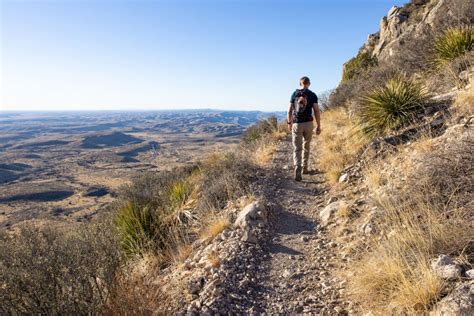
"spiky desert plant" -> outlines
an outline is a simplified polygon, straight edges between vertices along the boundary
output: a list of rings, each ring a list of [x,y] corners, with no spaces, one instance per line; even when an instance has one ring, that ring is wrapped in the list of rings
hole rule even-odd
[[[384,85],[369,92],[361,98],[361,107],[359,113],[359,126],[363,133],[370,138],[383,135],[394,129],[404,126],[413,121],[416,112],[425,105],[429,98],[428,94],[422,85],[402,75],[397,75],[387,81]]]
[[[127,256],[140,255],[149,250],[153,242],[157,235],[157,230],[159,226],[157,222],[158,218],[151,208],[147,207],[137,207],[133,202],[129,202],[119,209],[115,217],[114,222],[119,234],[122,249]]]
[[[474,29],[470,27],[452,27],[444,31],[441,35],[436,38],[434,45],[434,64],[438,67],[442,67],[448,63],[465,54],[473,50],[474,34]]]

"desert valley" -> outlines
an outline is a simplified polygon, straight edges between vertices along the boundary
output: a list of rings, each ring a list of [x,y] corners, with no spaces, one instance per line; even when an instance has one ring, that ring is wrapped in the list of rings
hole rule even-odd
[[[61,223],[87,220],[113,199],[114,193],[122,184],[129,183],[139,172],[148,171],[168,170],[174,167],[193,163],[208,154],[236,144],[245,128],[263,118],[273,115],[283,117],[284,113],[247,112],[243,111],[185,110],[181,111],[137,112],[120,112],[0,113],[0,228],[11,227],[20,222],[33,220],[40,222],[51,220]]]

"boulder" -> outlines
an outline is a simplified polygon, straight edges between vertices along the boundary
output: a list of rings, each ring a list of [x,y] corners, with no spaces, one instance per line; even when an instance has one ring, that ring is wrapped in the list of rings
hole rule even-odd
[[[439,277],[445,280],[455,280],[460,278],[462,270],[460,266],[455,263],[449,256],[445,255],[440,255],[439,257],[431,262],[431,267]]]
[[[474,284],[465,282],[459,285],[447,296],[437,303],[434,308],[430,315],[437,316],[449,316],[453,315],[460,316],[467,316],[474,315]]]
[[[234,226],[242,228],[246,228],[250,226],[255,226],[261,223],[267,223],[267,213],[265,207],[261,201],[256,201],[251,203],[244,207],[242,211],[238,215],[235,221]]]
[[[339,201],[333,202],[328,205],[322,210],[319,213],[320,220],[321,226],[326,226],[337,211],[340,208],[344,205],[345,205],[345,201],[340,200]]]

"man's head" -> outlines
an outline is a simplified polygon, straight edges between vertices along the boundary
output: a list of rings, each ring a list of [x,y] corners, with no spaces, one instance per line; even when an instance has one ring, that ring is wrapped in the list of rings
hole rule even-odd
[[[309,88],[310,84],[310,80],[307,76],[303,76],[300,80],[300,86],[305,89]]]

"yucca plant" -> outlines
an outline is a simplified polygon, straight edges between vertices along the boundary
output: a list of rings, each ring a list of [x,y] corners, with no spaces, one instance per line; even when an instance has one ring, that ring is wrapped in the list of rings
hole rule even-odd
[[[422,85],[402,75],[397,75],[387,81],[384,86],[373,90],[361,98],[361,107],[359,113],[359,126],[362,132],[370,138],[387,134],[391,130],[399,128],[408,124],[413,121],[416,112],[420,110],[426,103],[429,97]]]
[[[190,179],[184,179],[177,181],[170,186],[168,192],[169,204],[170,208],[174,209],[178,208],[182,206],[186,203],[189,198],[191,194],[193,189],[193,185],[191,183]]]
[[[449,28],[436,38],[434,45],[434,64],[438,67],[442,67],[448,63],[465,54],[473,50],[474,34],[474,30],[470,27],[453,27]]]
[[[154,240],[157,238],[160,225],[159,224],[159,218],[156,213],[148,207],[139,208],[134,203],[129,202],[119,209],[114,220],[114,223],[118,231],[123,252],[128,256],[138,255],[142,254],[151,248]]]

